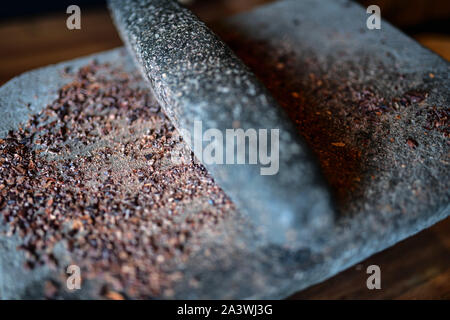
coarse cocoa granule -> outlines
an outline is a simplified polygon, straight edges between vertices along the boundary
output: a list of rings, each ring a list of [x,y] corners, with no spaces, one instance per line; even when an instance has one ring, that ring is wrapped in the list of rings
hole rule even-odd
[[[139,298],[160,295],[164,289],[170,293],[171,283],[182,275],[178,272],[172,272],[172,267],[187,260],[198,240],[205,232],[213,233],[216,225],[234,209],[233,204],[215,183],[202,165],[193,160],[175,164],[170,160],[174,152],[183,154],[186,159],[191,158],[173,126],[150,94],[134,85],[139,78],[114,69],[110,66],[92,63],[78,70],[75,80],[60,89],[58,98],[20,128],[0,141],[0,213],[9,228],[8,234],[19,233],[24,241],[20,249],[25,249],[28,267],[45,264],[64,272],[64,267],[54,254],[54,246],[62,241],[70,252],[72,261],[83,268],[83,275],[88,278],[105,278],[113,290],[105,289],[104,297],[123,297],[118,292],[125,292],[128,297]],[[56,287],[52,286],[48,290],[53,295]]]

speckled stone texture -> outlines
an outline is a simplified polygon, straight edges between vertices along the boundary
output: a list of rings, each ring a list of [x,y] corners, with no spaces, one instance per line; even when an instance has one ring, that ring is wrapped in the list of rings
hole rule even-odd
[[[337,200],[337,222],[332,231],[314,234],[302,244],[304,249],[287,252],[276,246],[262,254],[254,250],[243,263],[244,258],[223,261],[207,272],[202,265],[192,265],[190,270],[209,287],[208,294],[202,295],[179,287],[189,298],[228,297],[238,283],[253,283],[253,289],[241,284],[238,297],[281,297],[329,277],[349,266],[409,236],[449,215],[448,142],[448,122],[441,124],[433,114],[448,112],[449,96],[448,63],[419,45],[383,21],[381,30],[370,31],[366,27],[367,14],[364,9],[348,1],[281,1],[229,19],[217,30],[271,91],[314,151]],[[134,1],[121,6],[118,1],[112,1],[113,15],[125,41],[137,57],[157,96],[166,103],[177,125],[186,126],[185,118],[176,112],[188,111],[188,118],[205,117],[208,121],[222,123],[225,117],[272,126],[280,124],[278,118],[274,118],[267,105],[250,106],[251,113],[245,113],[246,105],[240,104],[239,119],[224,113],[230,105],[214,111],[214,102],[221,106],[224,99],[235,102],[248,95],[248,86],[234,86],[232,76],[229,83],[223,82],[228,69],[216,69],[214,63],[222,64],[234,72],[235,60],[210,32],[192,16],[169,1],[147,1],[144,9]],[[207,77],[209,83],[194,90],[189,80]],[[219,87],[235,88],[220,100],[215,99]],[[279,172],[301,179],[294,167],[289,166]],[[281,190],[288,193],[290,199],[301,199],[299,195],[290,196],[289,187]],[[224,185],[228,194],[238,184]],[[257,191],[256,184],[250,183],[248,192]],[[226,289],[219,274],[226,275]],[[262,262],[264,258],[271,259],[269,266]],[[271,195],[271,199],[278,197],[278,193]],[[226,60],[234,62],[227,66]]]
[[[323,248],[286,264],[286,273],[280,276],[280,280],[272,278],[272,285],[279,284],[277,293],[258,295],[252,297],[280,297],[323,280],[377,252],[449,216],[449,120],[439,120],[449,114],[450,90],[449,74],[450,64],[406,36],[383,20],[381,30],[367,30],[365,9],[349,1],[314,0],[278,2],[232,18],[226,21],[216,30],[238,55],[257,75],[281,104],[318,157],[325,175],[337,198],[339,218],[333,231],[310,239],[310,244],[323,239]]]
[[[259,241],[249,226],[243,225],[232,237],[211,239],[205,242],[205,248],[179,268],[183,276],[176,284],[173,298],[281,298],[325,279],[377,252],[449,216],[449,163],[448,122],[439,125],[438,114],[449,109],[449,64],[383,21],[381,30],[368,31],[365,26],[367,15],[364,9],[346,1],[312,0],[308,1],[282,1],[227,20],[217,31],[269,89],[296,125],[292,135],[300,132],[318,158],[324,174],[336,196],[337,209],[335,225],[327,233],[316,233],[304,242],[299,242],[296,249],[283,248],[277,245],[253,246],[253,241]],[[30,72],[15,79],[0,88],[0,132],[17,127],[19,123],[54,99],[58,88],[66,81],[59,74],[67,66],[77,67],[91,59],[83,59]],[[0,241],[0,297],[42,298],[42,280],[54,275],[46,268],[30,271],[21,269],[22,253],[15,249],[21,240],[2,237]],[[99,61],[132,66],[131,59],[117,51],[96,55]],[[85,283],[81,291],[69,297],[96,297],[88,294],[89,283]],[[193,90],[191,100],[210,101],[210,95],[196,97]],[[170,104],[178,97],[175,91],[167,94]],[[184,60],[184,51],[178,58]],[[197,22],[192,25],[204,26]]]
[[[316,161],[291,123],[273,98],[252,73],[234,54],[228,47],[188,10],[180,6],[177,1],[146,0],[142,1],[110,1],[112,15],[124,41],[136,59],[144,76],[148,79],[155,95],[169,117],[176,127],[186,129],[194,139],[194,121],[202,121],[203,132],[211,128],[218,129],[225,135],[226,129],[240,128],[246,129],[279,129],[279,172],[274,175],[260,175],[260,165],[205,165],[213,177],[238,206],[261,231],[269,242],[283,245],[290,244],[288,238],[298,239],[308,237],[317,232],[322,232],[332,224],[334,219],[329,193],[316,165]],[[191,145],[196,157],[201,158],[196,149]],[[225,140],[222,149],[226,150]]]
[[[136,70],[133,62],[124,49],[122,48],[37,69],[23,74],[12,79],[0,87],[0,138],[4,138],[10,130],[14,130],[18,128],[29,119],[31,115],[39,112],[58,97],[58,91],[63,86],[74,81],[74,77],[67,74],[65,70],[76,70],[88,64],[94,60],[100,63],[110,63],[130,73]],[[25,252],[17,248],[24,243],[18,233],[11,237],[4,234],[8,227],[0,217],[0,299],[41,299],[45,297],[44,289],[47,281],[52,281],[59,284],[61,288],[65,288],[64,278],[66,271],[65,267],[72,262],[71,258],[66,248],[67,244],[61,241],[54,249],[53,253],[60,263],[60,267],[57,271],[45,265],[37,266],[31,270],[25,267],[26,261]],[[84,279],[82,289],[74,291],[62,290],[59,298],[72,299],[80,299],[98,298],[98,286],[102,285],[91,280]]]

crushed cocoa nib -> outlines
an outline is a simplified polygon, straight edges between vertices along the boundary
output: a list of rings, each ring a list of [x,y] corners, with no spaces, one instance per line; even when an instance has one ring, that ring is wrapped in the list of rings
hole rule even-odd
[[[9,227],[8,234],[18,233],[23,241],[21,248],[26,254],[28,268],[44,264],[65,272],[65,268],[54,254],[55,245],[62,242],[70,252],[72,262],[80,266],[85,278],[102,279],[109,283],[106,298],[119,299],[126,290],[127,297],[147,297],[173,292],[171,285],[181,274],[173,268],[187,260],[205,232],[214,234],[215,226],[234,209],[232,203],[214,182],[203,166],[192,160],[178,165],[170,161],[170,155],[181,143],[173,126],[163,114],[151,95],[133,85],[141,79],[106,65],[92,63],[77,71],[75,80],[61,88],[57,99],[32,118],[20,129],[10,132],[8,136],[0,141],[0,216]],[[52,297],[57,290],[53,283],[47,283],[44,295]]]
[[[408,146],[413,149],[416,149],[418,146],[419,145],[417,141],[411,138],[410,137],[407,141]]]
[[[402,104],[408,106],[415,103],[419,103],[426,99],[428,97],[428,93],[426,91],[418,90],[410,90],[406,92],[405,92],[401,98],[400,101]]]
[[[448,138],[450,137],[450,108],[443,108],[439,109],[435,106],[427,111],[426,119],[427,123],[424,129],[431,130],[436,130],[444,134],[445,137]]]

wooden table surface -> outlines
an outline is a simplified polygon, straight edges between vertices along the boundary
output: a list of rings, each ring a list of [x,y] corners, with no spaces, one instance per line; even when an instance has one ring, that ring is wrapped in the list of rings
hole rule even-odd
[[[332,278],[292,296],[291,299],[450,299],[450,218],[432,227],[344,271]],[[81,30],[68,30],[65,25],[67,16],[64,12],[37,17],[18,19],[0,22],[0,85],[19,74],[35,68],[114,48],[123,45],[105,9],[94,10],[82,11]],[[416,39],[445,58],[450,60],[450,37],[428,34],[420,34]],[[366,286],[366,267],[373,264],[379,265],[381,269],[381,290],[368,290]],[[261,2],[265,0],[254,0],[253,3]],[[235,12],[230,8],[230,13]]]

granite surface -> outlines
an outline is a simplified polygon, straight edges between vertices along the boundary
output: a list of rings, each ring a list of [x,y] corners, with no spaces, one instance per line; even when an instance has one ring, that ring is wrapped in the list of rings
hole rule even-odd
[[[236,63],[233,69],[240,76],[247,77],[268,100],[246,114],[241,107],[240,117],[252,119],[249,124],[287,127],[290,136],[303,148],[305,140],[317,159],[336,199],[335,221],[327,232],[314,232],[306,239],[298,238],[291,247],[278,244],[280,239],[275,237],[270,245],[265,240],[255,247],[260,240],[252,227],[231,225],[238,235],[225,241],[211,239],[199,253],[179,268],[183,276],[176,285],[174,298],[281,298],[325,279],[377,252],[449,216],[449,160],[448,121],[441,125],[435,115],[449,110],[449,64],[383,21],[381,30],[370,31],[365,28],[366,14],[364,9],[347,1],[281,1],[229,19],[217,31],[262,81],[295,125],[282,123],[283,111],[267,111],[275,118],[259,113],[259,106],[264,109],[277,104],[255,78],[201,23],[195,23],[213,44],[209,51],[219,45],[218,57]],[[29,72],[0,87],[1,128],[3,133],[24,121],[29,113],[36,112],[54,98],[55,90],[65,81],[58,73],[69,65],[81,65],[86,59]],[[170,55],[175,66],[189,53],[189,44],[178,37],[166,54],[152,59],[135,43],[129,42],[142,56],[143,62],[155,62],[140,70],[150,77],[152,89],[162,101],[176,125],[189,125],[185,112],[198,112],[199,117],[213,115],[215,111],[197,107],[215,100],[215,94],[196,95],[195,91],[185,91],[184,85],[189,82],[189,75],[182,75],[183,82],[176,79],[176,67],[166,76],[168,82],[162,81],[162,74],[153,70]],[[1,237],[0,242],[0,294],[2,298],[40,297],[41,279],[52,276],[52,271],[43,268],[32,272],[21,269],[21,252],[14,249],[21,240]],[[96,55],[100,59],[133,67],[131,58],[118,51]],[[195,18],[184,10],[169,19],[195,22]],[[209,79],[211,91],[219,85],[241,90],[214,77]],[[149,1],[171,10],[179,10],[177,6],[157,1]],[[233,119],[233,114],[224,112],[218,123],[226,126],[226,119]],[[317,183],[328,201],[328,195],[319,179],[311,179],[310,183]],[[305,152],[306,165],[315,167],[309,152]],[[179,30],[188,37],[192,35],[189,25]],[[284,206],[276,192],[269,195]],[[92,295],[79,291],[77,297],[86,298]],[[162,50],[160,42],[156,41],[154,49]],[[260,190],[252,186],[247,192]],[[156,37],[156,31],[145,37]],[[234,183],[243,189],[240,180]],[[289,203],[288,209],[297,205]],[[198,69],[204,65],[198,61]],[[287,164],[295,166],[295,161]]]

